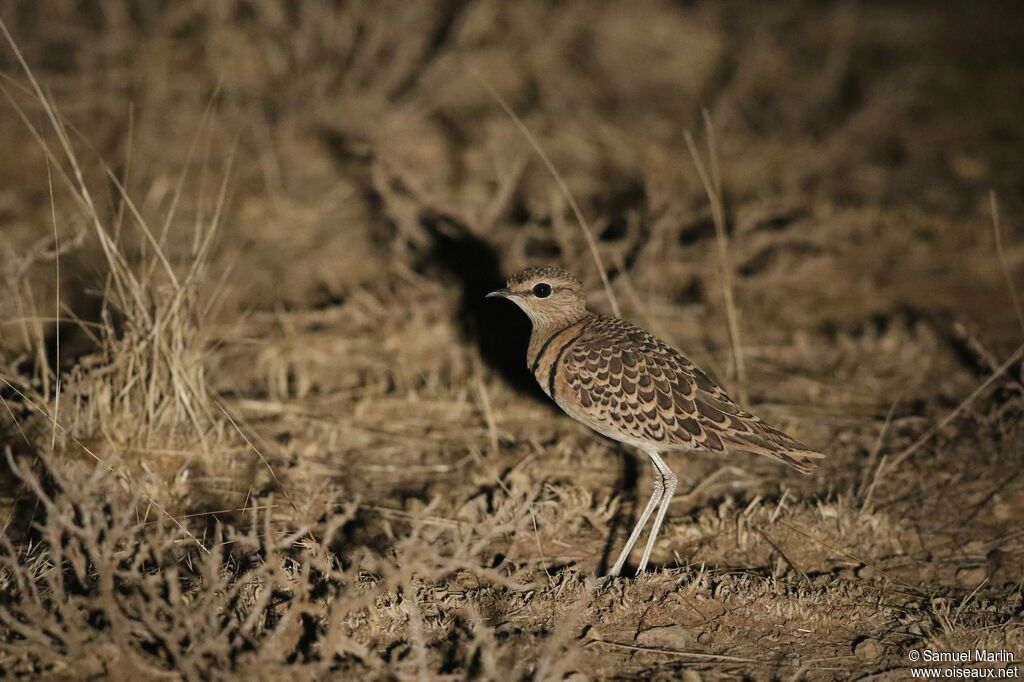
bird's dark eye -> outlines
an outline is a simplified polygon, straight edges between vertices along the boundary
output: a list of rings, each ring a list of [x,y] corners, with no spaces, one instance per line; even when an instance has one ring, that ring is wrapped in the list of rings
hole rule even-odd
[[[546,283],[538,283],[533,287],[532,291],[535,297],[540,298],[546,298],[551,295],[552,289],[550,285]]]

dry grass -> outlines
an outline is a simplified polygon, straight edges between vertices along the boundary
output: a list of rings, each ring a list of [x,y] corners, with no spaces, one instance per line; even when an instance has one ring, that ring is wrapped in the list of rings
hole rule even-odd
[[[0,519],[0,668],[11,674],[52,678],[631,679],[906,677],[908,649],[1010,648],[1023,657],[1024,384],[1019,306],[1024,260],[1019,70],[1020,10],[1007,5],[1004,17],[897,4],[743,8],[726,4],[374,3],[30,3],[0,0],[0,17],[12,40],[0,52],[0,352]],[[518,268],[547,261],[573,267],[590,286],[593,305],[647,325],[746,395],[753,408],[831,455],[815,477],[799,477],[763,460],[695,455],[673,461],[683,480],[654,555],[655,572],[635,580],[596,581],[632,524],[648,473],[616,445],[587,432],[539,398],[523,365],[523,319],[481,296]],[[700,152],[688,129],[705,131],[708,154]]]

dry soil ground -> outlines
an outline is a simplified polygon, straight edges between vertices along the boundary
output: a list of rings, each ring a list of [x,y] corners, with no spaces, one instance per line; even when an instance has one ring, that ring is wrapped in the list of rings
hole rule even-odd
[[[1020,3],[400,2],[1,2],[0,16],[12,40],[0,43],[0,446],[3,450],[0,568],[0,666],[6,673],[40,677],[544,679],[907,678],[910,650],[1007,649],[1024,658],[1024,379],[1021,361],[1024,285],[1024,7]],[[673,342],[761,413],[830,456],[809,478],[754,456],[672,456],[682,482],[647,576],[596,582],[627,534],[650,485],[647,464],[557,412],[533,385],[524,365],[526,320],[510,305],[481,298],[524,265],[561,263],[585,278],[596,310],[611,308],[583,234],[558,186],[488,86],[505,98],[562,174],[590,224],[623,314]],[[743,370],[734,361],[714,217],[686,136],[720,187]]]

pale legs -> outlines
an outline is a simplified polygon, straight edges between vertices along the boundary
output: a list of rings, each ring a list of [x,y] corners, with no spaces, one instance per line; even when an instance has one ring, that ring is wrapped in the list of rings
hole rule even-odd
[[[673,497],[677,484],[677,477],[666,465],[657,452],[648,452],[655,466],[662,478],[663,492],[660,506],[654,520],[647,544],[636,572],[637,577],[644,572],[657,537]]]
[[[642,558],[635,575],[641,574],[645,570],[658,532],[666,514],[677,484],[677,479],[675,475],[665,464],[657,452],[647,451],[655,468],[654,489],[647,504],[624,547],[609,573],[610,576],[618,576],[629,555],[656,506],[658,510],[651,533]]]

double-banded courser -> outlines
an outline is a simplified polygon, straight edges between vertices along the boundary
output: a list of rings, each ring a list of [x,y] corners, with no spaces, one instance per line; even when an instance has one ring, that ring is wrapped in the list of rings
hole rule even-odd
[[[587,311],[583,284],[572,274],[558,267],[525,269],[508,280],[507,287],[487,295],[511,300],[529,316],[533,328],[527,352],[527,364],[544,391],[570,416],[598,432],[617,441],[637,447],[649,456],[655,469],[654,491],[609,574],[617,577],[651,515],[658,510],[636,574],[644,572],[678,481],[662,458],[663,453],[682,450],[739,451],[767,455],[808,474],[824,454],[813,451],[740,407],[726,392],[682,354],[644,330],[624,320]]]

